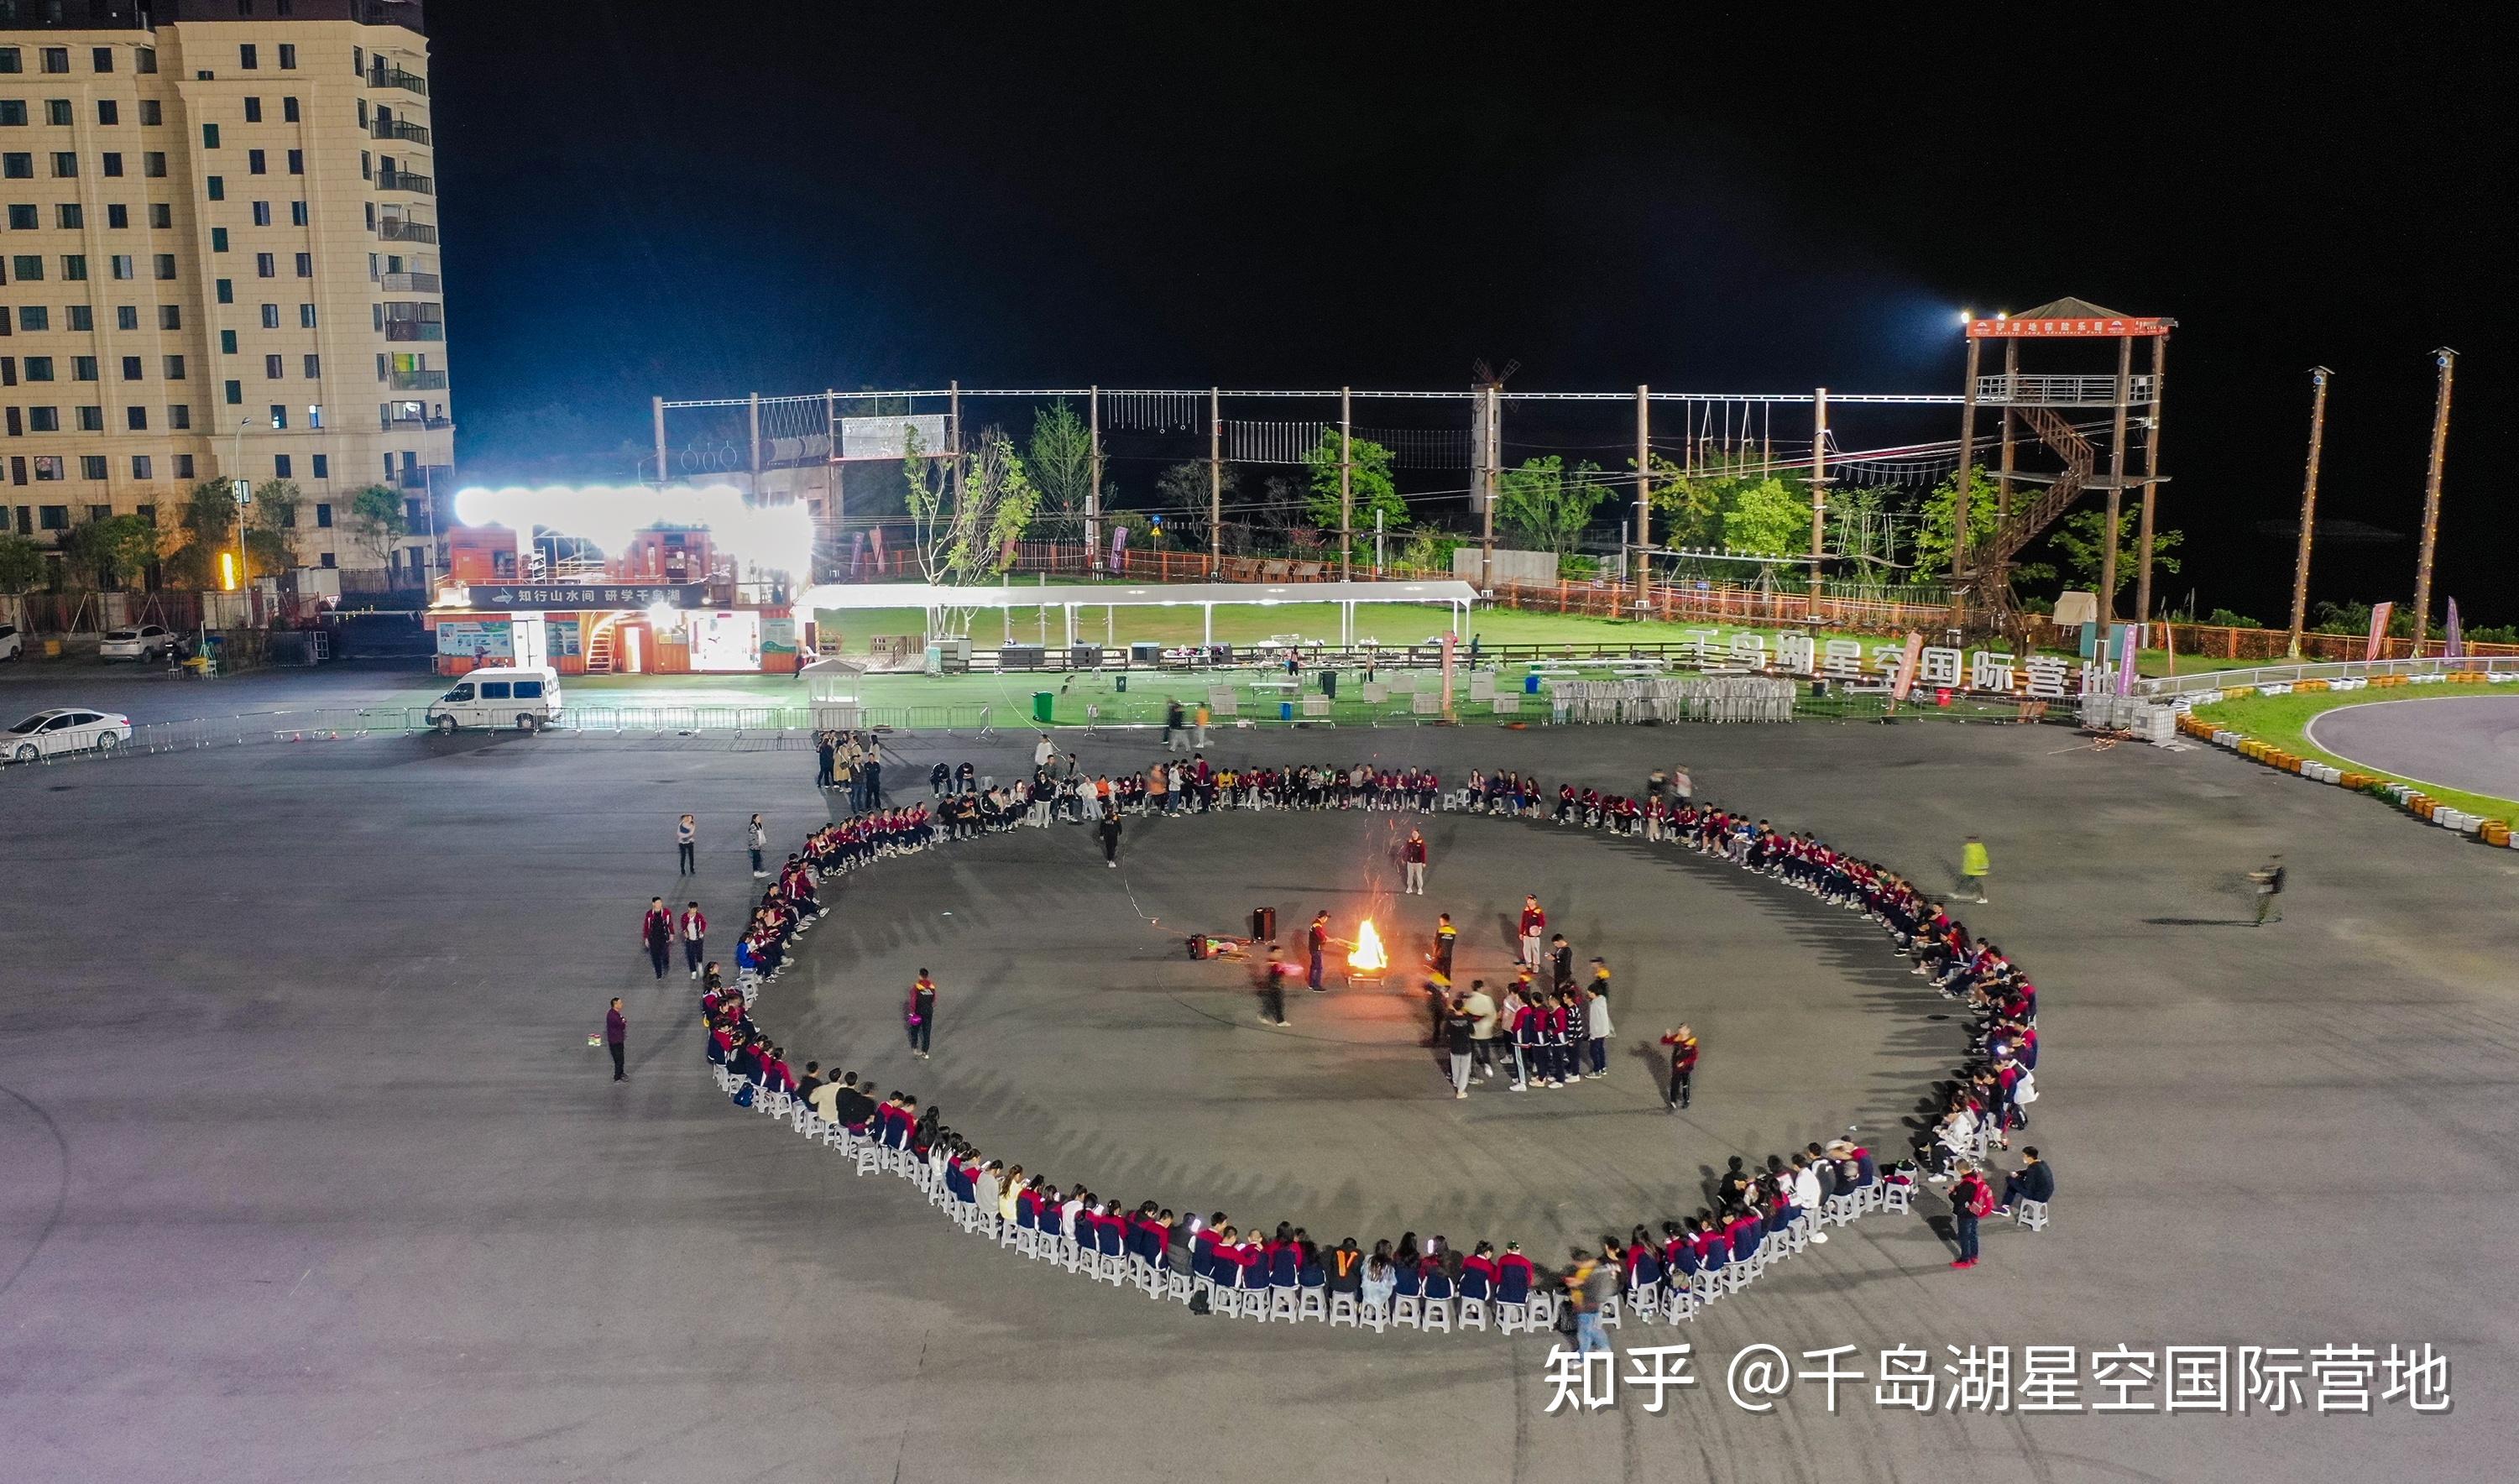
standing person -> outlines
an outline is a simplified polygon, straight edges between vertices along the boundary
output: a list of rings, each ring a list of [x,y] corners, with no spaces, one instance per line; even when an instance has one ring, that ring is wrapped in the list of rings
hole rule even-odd
[[[828,789],[834,786],[834,766],[837,749],[835,735],[827,730],[818,734],[817,741],[818,763],[817,788]]]
[[[1601,1321],[1601,1304],[1613,1291],[1617,1279],[1616,1270],[1602,1265],[1597,1254],[1579,1246],[1571,1248],[1571,1264],[1566,1279],[1568,1297],[1575,1315],[1577,1351],[1583,1353],[1610,1348]]]
[[[1596,958],[1591,961],[1594,971],[1584,1008],[1589,1044],[1590,1077],[1597,1079],[1607,1077],[1607,1046],[1614,1031],[1611,1013],[1609,969],[1604,960]]]
[[[1098,826],[1098,831],[1106,858],[1106,866],[1116,869],[1118,851],[1124,827],[1117,807],[1111,807],[1103,813]]]
[[[1404,895],[1425,895],[1425,882],[1428,859],[1428,847],[1421,831],[1412,829],[1408,838],[1403,844],[1401,852],[1404,871]]]
[[[1322,992],[1326,952],[1329,944],[1329,914],[1325,911],[1317,912],[1307,931],[1308,959],[1307,985],[1312,991]]]
[[[1964,895],[1973,890],[1975,902],[1987,903],[1986,883],[1990,868],[1987,850],[1978,837],[1970,834],[1964,843],[1961,890]]]
[[[1292,967],[1282,962],[1282,944],[1272,942],[1268,945],[1265,960],[1257,968],[1257,985],[1260,1002],[1260,1021],[1283,1027],[1287,1023],[1285,1014],[1284,980]]]
[[[1488,993],[1483,980],[1474,980],[1468,994],[1464,996],[1464,1008],[1473,1019],[1473,1051],[1480,1077],[1492,1079],[1494,1075],[1494,1041],[1498,1028],[1498,1014],[1495,1002]]]
[[[689,900],[678,923],[690,980],[697,980],[705,957],[704,939],[707,929],[707,921],[696,900]]]
[[[688,812],[678,817],[675,832],[679,866],[678,875],[696,875],[695,854],[695,817]]]
[[[673,917],[661,896],[651,897],[651,903],[642,918],[640,939],[647,949],[656,979],[662,980],[668,966],[675,931]]]
[[[1561,992],[1571,989],[1574,985],[1573,950],[1563,933],[1552,935],[1549,952],[1552,987]]]
[[[764,852],[767,847],[765,819],[761,813],[756,812],[751,815],[747,828],[747,842],[753,879],[765,879],[767,873],[764,868]]]
[[[627,1080],[625,1060],[626,1052],[626,1019],[621,998],[615,997],[610,1000],[606,1021],[605,1039],[614,1069],[613,1078],[616,1082]]]
[[[1202,751],[1207,744],[1208,738],[1207,734],[1212,716],[1209,706],[1202,701],[1194,710],[1194,721],[1193,746]]]
[[[1466,1099],[1471,1070],[1476,1023],[1468,1010],[1465,997],[1455,997],[1450,1001],[1444,1021],[1443,1028],[1450,1059],[1451,1077],[1456,1099]]]
[[[1184,735],[1184,710],[1177,698],[1168,698],[1162,739],[1164,750],[1169,754],[1175,750],[1176,743],[1181,750],[1188,750]]]
[[[879,809],[884,807],[884,795],[882,785],[881,744],[878,740],[867,743],[860,774],[865,790],[865,809]]]
[[[1670,1077],[1666,1099],[1666,1110],[1675,1113],[1689,1107],[1693,1090],[1693,1075],[1698,1063],[1700,1048],[1698,1039],[1689,1026],[1683,1023],[1660,1037],[1660,1043],[1670,1048]]]
[[[2256,899],[2255,926],[2262,927],[2270,921],[2281,921],[2278,899],[2285,886],[2286,874],[2280,853],[2269,857],[2266,863],[2248,877],[2255,891]]]
[[[1430,961],[1433,971],[1436,975],[1448,981],[1452,975],[1454,949],[1457,938],[1457,930],[1447,913],[1439,913]]]
[[[1518,922],[1521,963],[1535,970],[1541,966],[1541,949],[1546,927],[1546,916],[1534,895],[1525,895]]]
[[[936,1001],[937,986],[923,966],[912,986],[906,1010],[908,1040],[911,1053],[919,1059],[929,1059]]]
[[[1960,1177],[1951,1194],[1954,1227],[1959,1255],[1949,1266],[1955,1269],[1969,1269],[1978,1261],[1979,1220],[1994,1209],[1997,1202],[1990,1187],[1970,1160],[1961,1159],[1956,1166]]]
[[[1039,738],[1034,754],[1036,770],[1044,770],[1050,768],[1056,761],[1057,753],[1048,733],[1044,732],[1039,734]]]
[[[1690,805],[1693,797],[1693,783],[1685,765],[1675,765],[1671,771],[1670,786],[1676,803],[1682,806]]]

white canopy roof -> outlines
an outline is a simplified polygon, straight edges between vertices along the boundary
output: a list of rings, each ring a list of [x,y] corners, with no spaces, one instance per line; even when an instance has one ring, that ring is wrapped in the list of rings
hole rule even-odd
[[[1380,581],[1349,582],[1161,584],[1013,584],[996,587],[938,587],[922,584],[859,584],[818,586],[799,593],[793,601],[799,610],[857,610],[911,607],[994,609],[1076,606],[1196,606],[1208,604],[1355,603],[1437,603],[1468,607],[1478,598],[1473,585],[1457,579],[1417,582]]]

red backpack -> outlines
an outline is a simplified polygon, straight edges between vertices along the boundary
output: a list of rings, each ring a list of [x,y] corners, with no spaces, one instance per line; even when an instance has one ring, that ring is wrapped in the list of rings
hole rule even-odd
[[[1970,1177],[1966,1198],[1966,1209],[1970,1215],[1981,1218],[1991,1213],[1997,1202],[1991,1187],[1981,1179]]]

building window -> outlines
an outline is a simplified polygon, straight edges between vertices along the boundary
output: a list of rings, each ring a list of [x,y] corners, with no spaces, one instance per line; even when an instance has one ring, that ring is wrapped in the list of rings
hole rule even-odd
[[[127,429],[131,431],[146,431],[149,426],[148,409],[144,406],[131,406],[126,408],[126,415]]]
[[[31,432],[42,433],[59,431],[58,408],[49,406],[26,408],[27,425]]]
[[[173,456],[175,477],[179,480],[191,480],[196,477],[195,464],[195,456],[188,454],[177,454]]]
[[[228,229],[221,227],[213,227],[210,234],[211,251],[224,253],[229,250],[229,238]]]
[[[99,365],[97,357],[89,355],[80,355],[71,357],[72,367],[72,380],[84,382],[92,382],[99,380]]]
[[[175,256],[170,253],[160,253],[154,256],[154,273],[155,280],[163,282],[173,282],[177,277],[177,268]]]
[[[110,274],[112,279],[118,281],[131,281],[135,274],[135,260],[132,254],[113,254],[109,257]]]
[[[239,51],[240,59],[240,68],[243,70],[258,69],[258,49],[255,44],[245,43],[240,45]]]
[[[276,256],[271,252],[256,253],[256,269],[257,277],[267,279],[276,277]]]
[[[84,432],[101,432],[105,429],[102,407],[90,405],[81,405],[75,409],[77,429]]]
[[[369,151],[362,150],[360,153],[361,176],[363,180],[372,180],[374,176],[373,158]]]
[[[276,430],[285,430],[287,426],[287,410],[286,405],[274,404],[269,406],[270,425]]]
[[[299,252],[294,255],[295,276],[301,279],[309,279],[313,277],[314,269],[313,258],[311,252]]]
[[[230,379],[223,382],[224,401],[228,406],[242,406],[242,381],[235,379]]]
[[[299,321],[301,327],[308,328],[317,327],[318,321],[317,306],[313,303],[302,303],[299,307]]]
[[[108,457],[100,455],[80,455],[81,476],[84,480],[103,481],[109,477]]]
[[[127,381],[144,379],[145,374],[145,362],[143,357],[134,355],[120,357],[121,378]]]
[[[0,153],[0,178],[29,179],[33,177],[31,153]]]
[[[68,329],[75,331],[90,331],[94,329],[92,307],[87,305],[65,306]]]
[[[292,226],[304,227],[309,225],[307,202],[301,199],[290,202],[290,216]]]
[[[18,127],[26,125],[28,117],[24,100],[0,100],[0,126]],[[361,127],[364,132],[365,124],[363,117]],[[361,106],[364,114],[364,102]]]
[[[287,172],[292,175],[304,175],[303,151],[300,149],[291,149],[287,152]]]
[[[22,331],[39,332],[49,329],[49,307],[40,305],[22,305],[19,312],[19,327]],[[40,277],[39,273],[32,277]]]
[[[87,262],[84,254],[65,254],[62,258],[63,277],[66,281],[80,282],[87,280]]]
[[[154,478],[153,460],[151,456],[143,455],[134,455],[131,459],[132,479],[139,481],[147,481]],[[142,512],[152,517],[151,522],[154,526],[154,507],[142,506]]]
[[[265,355],[265,371],[266,378],[276,380],[284,376],[284,357],[277,354]]]
[[[107,222],[110,230],[127,230],[129,223],[127,206],[120,203],[109,203],[107,207]]]
[[[41,50],[41,70],[47,74],[67,74],[69,70],[68,49],[65,47],[46,47]]]
[[[266,303],[260,306],[261,326],[265,328],[280,328],[279,308],[278,304]]]
[[[374,234],[377,229],[377,215],[374,201],[363,202],[365,226],[366,230]]]
[[[162,113],[160,101],[154,99],[142,99],[140,103],[140,115],[143,126],[162,126]]]
[[[278,64],[281,69],[294,69],[297,65],[297,49],[295,44],[282,42],[278,47]]]
[[[135,71],[142,74],[154,74],[158,70],[156,54],[154,48],[140,48],[135,50]]]
[[[257,150],[248,150],[248,173],[254,175],[261,175],[267,173],[265,151]]]
[[[201,125],[202,139],[203,150],[217,150],[220,146],[219,124],[213,122],[205,122]]]
[[[244,121],[250,123],[257,123],[262,121],[260,97],[248,96],[243,99]]]
[[[45,101],[45,109],[48,126],[66,127],[73,123],[71,101],[64,99]]]
[[[110,47],[101,46],[92,48],[92,67],[95,72],[105,74],[113,72],[114,54]]]
[[[169,304],[158,306],[158,320],[159,327],[164,330],[180,330],[182,327],[181,307],[176,305]]]
[[[37,230],[40,226],[39,208],[32,204],[13,204],[8,207],[8,221],[12,230]]]
[[[329,456],[321,453],[312,456],[313,477],[319,480],[329,478]],[[316,523],[319,528],[329,528],[331,524],[331,505],[319,503],[316,508]]]
[[[270,205],[268,201],[257,200],[251,203],[251,217],[253,226],[266,227],[272,224]]]
[[[171,429],[180,430],[189,430],[192,425],[189,405],[185,404],[169,405],[168,412],[168,424]]]
[[[173,381],[185,380],[186,375],[185,356],[180,355],[165,355],[163,359],[164,378]]]
[[[0,47],[0,74],[19,74],[22,72],[22,57],[21,48],[14,46]]]
[[[146,152],[144,155],[144,175],[149,178],[164,178],[166,174],[166,157],[164,152]]]
[[[103,176],[110,178],[121,178],[123,174],[123,158],[120,153],[101,153],[101,168]]]
[[[336,552],[327,550],[319,554],[319,565],[327,569],[333,568],[336,564]]]
[[[70,179],[78,176],[77,157],[74,152],[55,152],[52,156],[52,176],[58,179]]]
[[[222,329],[220,333],[221,353],[227,355],[234,355],[239,352],[237,332],[233,329]]]
[[[78,203],[64,203],[57,206],[57,226],[63,229],[75,230],[83,228],[83,209]]]
[[[320,355],[309,353],[302,356],[303,371],[304,377],[311,380],[320,379],[321,374]]]
[[[274,471],[277,478],[287,479],[292,477],[293,462],[292,456],[283,454],[274,456]],[[296,524],[294,511],[284,507],[282,520],[283,528],[293,528]]]
[[[149,205],[151,228],[161,230],[171,230],[171,206],[164,202],[154,202]]]
[[[118,126],[118,103],[114,100],[97,100],[98,124],[102,126]]]
[[[287,96],[283,98],[284,109],[284,121],[293,123],[300,122],[301,118],[298,99],[294,96]]]
[[[207,199],[215,201],[224,200],[224,180],[222,176],[212,175],[205,177],[205,192]]]

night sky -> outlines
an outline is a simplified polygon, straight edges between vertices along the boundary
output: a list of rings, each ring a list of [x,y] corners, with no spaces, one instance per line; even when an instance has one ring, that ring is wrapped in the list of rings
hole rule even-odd
[[[1819,11],[1690,9],[1653,25],[1622,10],[1351,7],[1226,20],[1202,5],[1127,11],[1142,22],[1077,22],[1083,8],[432,1],[433,98],[464,475],[623,479],[649,399],[944,383],[1463,387],[1474,358],[1522,362],[1515,389],[1958,391],[1961,306],[2019,310],[2069,293],[2126,313],[2174,316],[2162,522],[2188,532],[2187,573],[2159,582],[2163,598],[2284,618],[2296,515],[2314,364],[2335,369],[2320,513],[2402,538],[2320,548],[2314,598],[2410,597],[2438,344],[2460,350],[2437,588],[2476,623],[2519,623],[2505,476],[2492,456],[2513,404],[2507,36],[2409,10],[2330,31],[2306,11],[2244,34],[2210,7],[2189,26],[2121,7],[2066,7],[2047,22],[1834,23]],[[1956,436],[1956,409],[1928,423],[1841,429],[1847,445]]]

